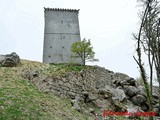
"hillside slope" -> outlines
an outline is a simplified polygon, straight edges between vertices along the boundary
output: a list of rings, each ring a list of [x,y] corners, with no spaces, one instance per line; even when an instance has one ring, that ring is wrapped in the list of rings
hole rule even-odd
[[[38,90],[37,89],[34,85],[27,80],[21,77],[22,73],[26,70],[36,69],[41,70],[42,70],[48,67],[48,65],[37,62],[22,60],[21,59],[21,63],[19,66],[15,67],[0,67],[0,120],[86,120],[90,119],[87,114],[82,114],[72,108],[70,99],[64,99],[54,96],[55,95],[46,94]]]
[[[148,120],[150,115],[146,115],[146,112],[153,112],[149,111],[148,106],[147,99],[145,93],[144,86],[139,86],[135,80],[127,75],[122,73],[114,73],[114,72],[101,67],[95,66],[84,66],[72,64],[45,64],[38,62],[23,60],[21,62],[17,67],[0,67],[0,120],[105,120],[111,119],[116,120],[126,120],[130,119],[135,120],[143,119]],[[159,115],[158,100],[159,94],[157,93],[158,89],[154,89],[153,100],[153,111],[157,116],[155,119],[156,120],[160,119],[158,113]],[[110,112],[121,113],[116,115],[109,115]],[[132,113],[130,115],[126,115],[120,114],[123,113],[128,113]],[[134,114],[138,112],[143,112],[140,114]],[[108,113],[103,112],[105,111],[109,111]]]

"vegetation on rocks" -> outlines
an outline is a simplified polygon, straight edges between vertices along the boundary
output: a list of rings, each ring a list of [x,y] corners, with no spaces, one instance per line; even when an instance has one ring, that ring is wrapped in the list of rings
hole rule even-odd
[[[92,66],[87,66],[71,63],[67,63],[65,64],[49,64],[49,65],[46,70],[41,73],[44,73],[45,75],[54,76],[59,76],[63,75],[68,72],[78,72],[82,70],[93,69],[95,68]]]
[[[42,92],[37,90],[30,82],[26,80],[21,77],[21,72],[22,74],[24,70],[29,69],[37,69],[42,70],[47,69],[49,65],[36,62],[29,62],[25,60],[22,60],[20,65],[17,67],[11,67],[13,68],[7,67],[0,67],[0,120],[63,120],[80,119],[78,120],[91,119],[86,115],[84,113],[84,115],[73,109],[71,105],[71,101],[68,99],[62,99],[55,96],[54,95],[46,94]]]
[[[106,110],[116,112],[124,112],[130,110],[134,113],[139,109],[143,109],[144,111],[148,110],[143,92],[144,92],[142,86],[137,86],[135,80],[124,74],[120,73],[114,73],[114,72],[101,67],[95,66],[87,66],[72,64],[45,64],[37,62],[29,61],[25,60],[21,60],[21,63],[16,67],[0,67],[0,120],[53,120],[99,120],[106,119],[127,120],[132,118],[125,116],[102,116],[103,111]],[[155,98],[154,105],[155,110],[157,110],[156,106],[157,102]],[[133,119],[134,120],[144,118],[136,116],[138,117]],[[156,99],[158,95],[154,94],[154,96]],[[133,104],[137,104],[138,102],[138,107]],[[146,116],[145,119],[149,119]],[[140,100],[142,102],[139,104]]]

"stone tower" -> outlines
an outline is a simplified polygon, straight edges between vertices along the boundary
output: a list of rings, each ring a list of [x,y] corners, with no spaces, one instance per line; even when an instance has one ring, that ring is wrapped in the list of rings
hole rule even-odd
[[[44,8],[45,16],[45,24],[44,37],[43,56],[43,62],[46,63],[67,63],[72,62],[81,64],[83,62],[79,59],[73,59],[69,56],[71,56],[70,48],[73,42],[80,41],[80,36],[79,23],[78,16],[79,10],[71,9],[47,8]]]

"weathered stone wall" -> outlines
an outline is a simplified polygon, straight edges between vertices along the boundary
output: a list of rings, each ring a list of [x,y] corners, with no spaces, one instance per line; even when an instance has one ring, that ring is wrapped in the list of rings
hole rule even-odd
[[[37,86],[38,89],[47,93],[52,93],[52,94],[73,99],[77,99],[78,97],[78,101],[82,101],[82,102],[86,103],[90,102],[101,108],[110,108],[110,106],[115,106],[114,110],[116,110],[125,111],[135,112],[140,110],[145,111],[149,110],[148,109],[147,99],[145,95],[144,88],[143,86],[137,86],[137,85],[136,81],[132,78],[125,74],[119,73],[115,73],[113,72],[100,67],[95,67],[95,69],[85,70],[83,70],[79,72],[69,72],[62,76],[56,77],[52,77],[44,76],[40,75],[38,71],[28,71],[22,76],[28,79]],[[154,92],[153,97],[154,100],[153,105],[154,109],[153,110],[158,113],[159,112],[158,103],[158,94]],[[111,102],[108,103],[108,101],[114,101],[113,103]]]
[[[26,77],[34,83],[35,83],[40,90],[47,92],[53,93],[57,95],[70,97],[73,98],[78,95],[78,96],[82,96],[83,92],[90,92],[95,93],[100,88],[105,87],[105,85],[112,85],[112,82],[113,72],[102,68],[99,68],[91,70],[76,72],[70,72],[68,73],[64,76],[54,77],[42,76],[38,76],[38,71],[33,71],[29,72],[28,70],[24,76]]]

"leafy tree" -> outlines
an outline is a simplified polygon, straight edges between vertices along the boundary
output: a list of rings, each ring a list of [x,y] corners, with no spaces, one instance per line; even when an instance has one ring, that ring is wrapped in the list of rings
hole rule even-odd
[[[92,48],[90,40],[87,41],[85,38],[81,41],[79,41],[72,44],[71,48],[71,52],[72,52],[74,53],[70,56],[73,58],[80,58],[82,61],[84,66],[85,64],[85,63],[89,61],[94,62],[92,61],[97,61],[99,60],[94,58],[95,52],[93,50],[93,46]]]

